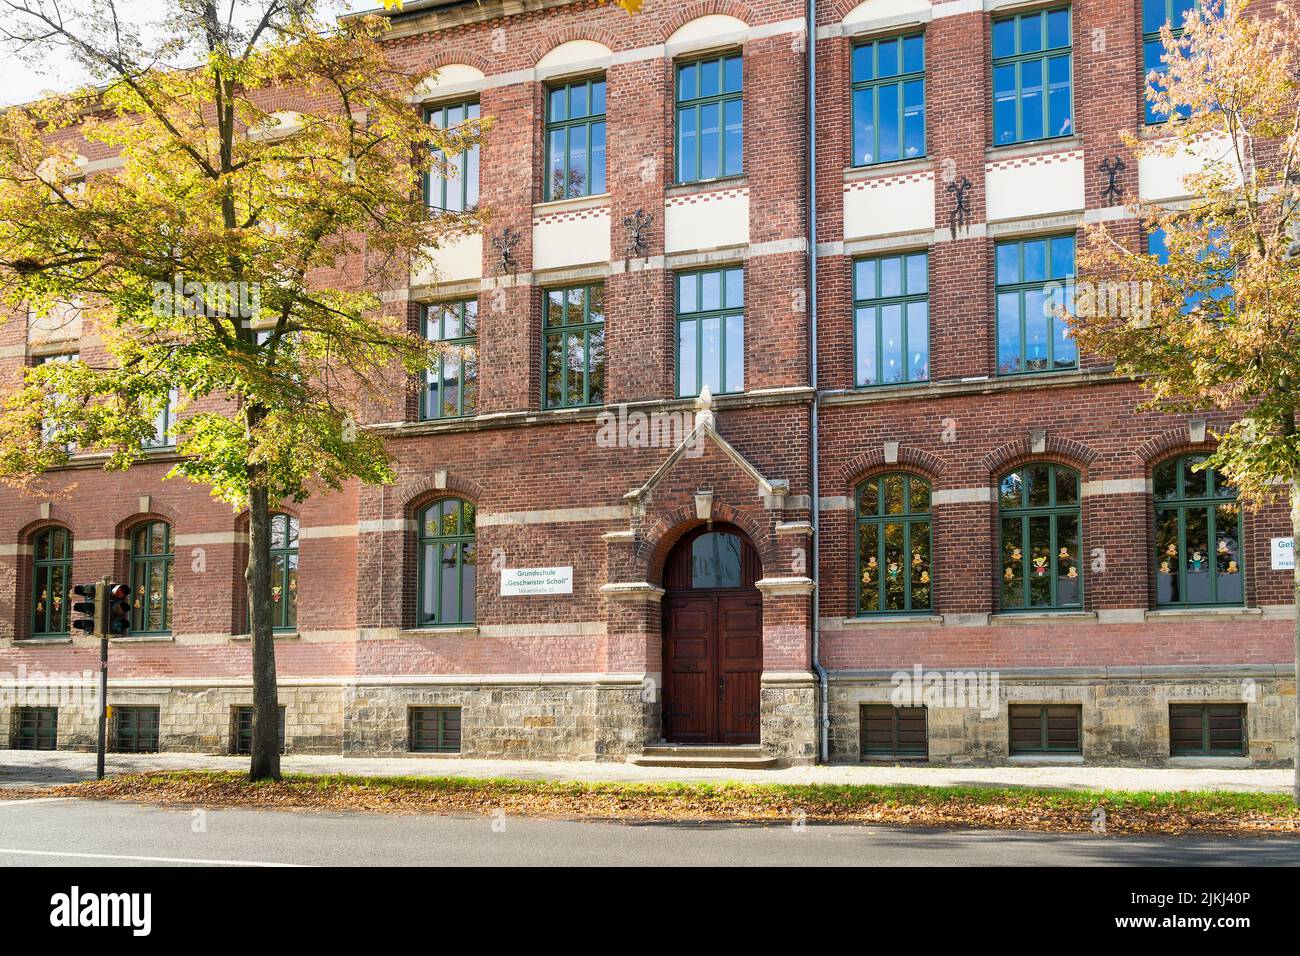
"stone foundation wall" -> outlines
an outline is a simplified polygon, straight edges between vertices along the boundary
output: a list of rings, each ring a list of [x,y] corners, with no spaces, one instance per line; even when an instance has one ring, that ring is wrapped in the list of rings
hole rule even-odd
[[[987,713],[973,701],[969,706],[941,706],[951,701],[927,701],[929,762],[940,764],[996,765],[1010,760],[1008,704],[1079,704],[1082,717],[1082,761],[1088,765],[1161,766],[1177,761],[1214,761],[1231,758],[1170,758],[1169,704],[1246,703],[1247,756],[1235,761],[1257,767],[1289,767],[1295,756],[1296,683],[1293,679],[1264,676],[1229,676],[1087,680],[1009,677],[1001,674],[994,707]],[[887,677],[857,678],[833,677],[830,686],[830,748],[832,762],[860,761],[860,705],[891,702],[894,686]]]
[[[811,764],[816,762],[818,753],[818,690],[815,678],[782,680],[770,680],[765,676],[760,693],[761,739],[764,750],[790,764]]]

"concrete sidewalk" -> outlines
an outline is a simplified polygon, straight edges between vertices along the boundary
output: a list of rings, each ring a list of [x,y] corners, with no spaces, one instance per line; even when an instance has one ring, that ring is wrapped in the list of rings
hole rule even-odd
[[[435,756],[375,758],[304,755],[286,755],[281,764],[286,773],[451,776],[599,782],[721,782],[804,784],[891,784],[1007,786],[1158,791],[1207,790],[1254,792],[1290,792],[1293,772],[1288,769],[1169,768],[1129,768],[1070,766],[948,767],[855,765],[756,770],[673,769],[641,767],[622,763],[516,761],[482,760]],[[0,751],[0,787],[45,786],[93,778],[96,755],[79,752]],[[244,770],[249,765],[246,757],[169,753],[148,755],[109,754],[106,766],[110,774],[138,771],[187,769]]]

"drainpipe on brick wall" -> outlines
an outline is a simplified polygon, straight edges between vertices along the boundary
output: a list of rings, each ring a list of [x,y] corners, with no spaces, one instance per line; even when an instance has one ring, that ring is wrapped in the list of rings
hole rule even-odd
[[[809,288],[808,303],[809,327],[809,378],[813,396],[810,415],[811,437],[810,447],[811,469],[810,492],[811,496],[812,554],[812,663],[819,680],[818,750],[821,763],[828,760],[829,744],[828,675],[819,658],[820,644],[820,491],[818,372],[818,298],[817,225],[818,217],[816,179],[817,173],[816,128],[816,0],[806,0],[806,32],[807,106],[806,110],[807,172],[807,243]]]

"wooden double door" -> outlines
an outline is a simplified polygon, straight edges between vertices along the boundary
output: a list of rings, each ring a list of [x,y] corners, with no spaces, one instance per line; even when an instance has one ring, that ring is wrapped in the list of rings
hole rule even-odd
[[[739,530],[723,526],[695,531],[678,544],[665,567],[663,700],[662,711],[664,737],[672,742],[698,744],[752,744],[760,741],[759,711],[762,664],[762,598],[754,583],[762,575],[756,552]]]

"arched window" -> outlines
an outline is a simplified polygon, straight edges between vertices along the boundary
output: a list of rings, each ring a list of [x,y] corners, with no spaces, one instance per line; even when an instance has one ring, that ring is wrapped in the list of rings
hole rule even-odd
[[[1007,474],[1000,481],[999,498],[1001,579],[1001,607],[1005,610],[1075,608],[1082,607],[1082,575],[1080,563],[1080,475],[1067,467],[1045,463],[1034,463]]]
[[[1207,459],[1202,453],[1176,457],[1159,464],[1153,471],[1153,492],[1155,511],[1156,604],[1164,606],[1199,606],[1243,603],[1243,556],[1241,549],[1241,512],[1233,487],[1211,467],[1199,468]]]
[[[271,597],[273,602],[272,625],[275,630],[292,631],[297,627],[296,610],[299,529],[298,518],[285,514],[272,514],[270,522]]]
[[[475,505],[462,499],[450,498],[437,501],[425,508],[419,516],[417,626],[433,626],[471,624],[475,621],[476,597]]]
[[[903,473],[892,473],[871,478],[859,484],[856,495],[857,535],[857,610],[862,614],[929,610],[932,606],[932,579],[931,490],[928,482],[919,477]]]
[[[166,522],[152,521],[137,527],[132,534],[131,543],[132,634],[154,634],[170,632],[172,624],[172,572],[173,558],[171,528]]]
[[[31,632],[32,637],[62,636],[70,633],[68,607],[72,561],[72,534],[65,529],[52,526],[41,531],[34,537],[33,592],[33,614]]]

